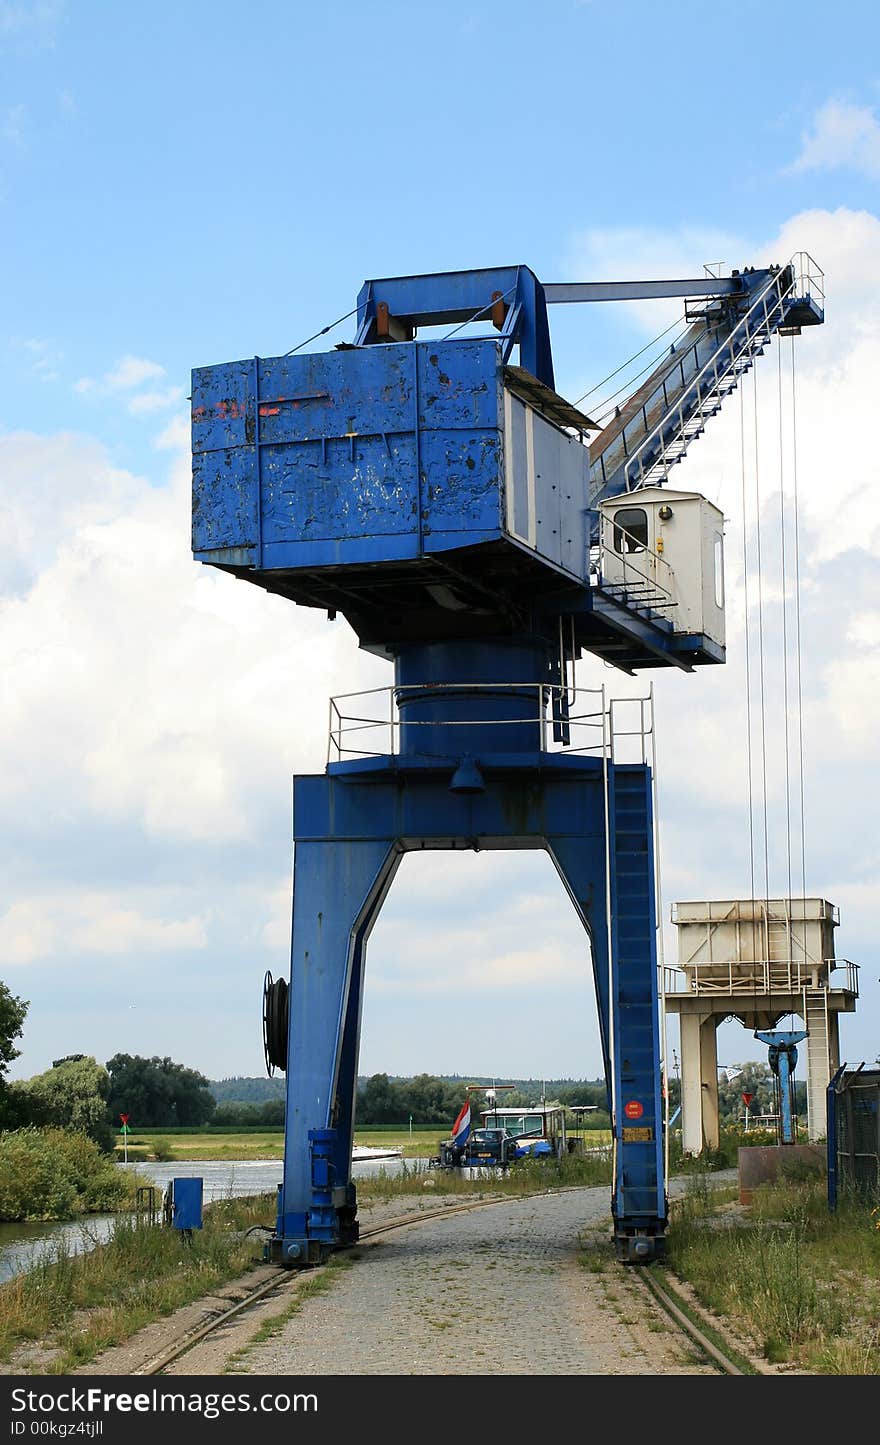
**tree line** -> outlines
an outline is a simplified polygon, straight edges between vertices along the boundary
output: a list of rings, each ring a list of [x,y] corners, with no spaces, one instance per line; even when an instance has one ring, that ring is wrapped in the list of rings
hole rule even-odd
[[[51,1068],[29,1079],[9,1083],[6,1077],[11,1062],[21,1054],[14,1043],[21,1034],[28,1005],[0,982],[0,1129],[54,1125],[83,1131],[106,1149],[112,1148],[124,1113],[129,1116],[132,1128],[200,1127],[205,1125],[278,1127],[284,1123],[284,1079],[230,1078],[212,1082],[201,1073],[166,1057],[117,1053],[103,1065],[93,1057],[75,1053],[54,1061]],[[423,1074],[409,1078],[379,1073],[358,1080],[355,1115],[358,1126],[403,1126],[409,1123],[449,1130],[467,1096],[475,1115],[488,1104],[486,1093],[493,1080]],[[607,1099],[604,1080],[550,1080],[519,1079],[497,1092],[498,1106],[526,1107],[545,1099],[569,1107],[592,1107],[587,1123],[608,1126]],[[732,1123],[744,1117],[743,1093],[751,1093],[751,1117],[773,1110],[773,1078],[767,1063],[746,1062],[734,1078],[719,1077],[719,1110],[722,1123]],[[677,1079],[670,1079],[670,1109],[675,1110],[681,1094]],[[805,1108],[805,1085],[798,1080],[795,1095],[798,1113]]]

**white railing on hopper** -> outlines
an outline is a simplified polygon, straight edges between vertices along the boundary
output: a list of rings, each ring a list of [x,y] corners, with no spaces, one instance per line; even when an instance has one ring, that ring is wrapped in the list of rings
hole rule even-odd
[[[799,960],[763,960],[746,963],[742,961],[714,962],[690,962],[686,965],[666,968],[664,972],[664,993],[677,996],[684,994],[719,994],[737,996],[769,995],[773,993],[799,993],[805,990],[839,988],[858,996],[858,965],[847,959],[831,958],[818,963]],[[831,980],[830,973],[840,969],[844,970],[844,981]]]

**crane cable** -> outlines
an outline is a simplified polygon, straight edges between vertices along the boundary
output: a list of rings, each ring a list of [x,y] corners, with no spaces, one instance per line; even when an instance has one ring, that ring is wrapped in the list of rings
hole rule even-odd
[[[757,370],[753,367],[755,480],[756,528],[756,559],[758,606],[759,680],[760,734],[761,743],[762,811],[764,868],[764,889],[765,919],[769,903],[769,848],[768,825],[766,717],[766,699],[764,627],[763,576],[760,490],[760,454],[759,443]]]
[[[751,702],[751,664],[747,518],[748,512],[745,430],[745,387],[741,386],[739,390],[740,412],[740,449],[742,517],[742,556],[744,599],[744,631],[746,686],[745,690],[746,714],[747,773],[749,839],[749,861],[752,950],[756,951],[755,911],[756,907],[755,866],[755,842],[752,734],[753,730]],[[758,1008],[757,979],[754,978],[754,1013]]]
[[[635,361],[662,339],[672,330],[682,325],[681,319],[677,317],[673,322],[629,358],[578,398],[572,405],[578,406]],[[610,395],[615,397],[623,387]],[[606,405],[604,401],[601,405]]]
[[[805,841],[806,826],[805,817],[802,675],[800,575],[799,512],[797,453],[797,409],[794,335],[790,338],[791,358],[792,471],[794,522],[795,619],[795,646],[797,689],[799,786],[800,794],[801,848],[801,874],[802,896],[806,898]]]
[[[787,887],[786,899],[788,943],[789,983],[793,949],[792,920],[792,845],[789,692],[789,667],[786,533],[787,526],[785,488],[783,422],[782,349],[780,345],[777,349],[777,389],[780,511],[781,608],[782,640],[783,726],[785,784],[786,844]]]
[[[796,782],[799,796],[801,898],[806,898],[806,846],[799,500],[797,457],[797,384],[793,337],[791,341],[791,456],[786,474],[784,397],[781,346],[777,356],[778,461],[779,489],[783,744],[785,780],[787,937],[789,973],[794,943],[792,931],[794,856],[796,825],[793,815],[793,793]],[[757,592],[758,696],[758,741],[753,748],[753,657],[751,645],[745,402],[740,394],[740,455],[743,520],[742,550],[745,622],[746,713],[750,881],[753,927],[757,909],[756,884],[755,772],[757,760],[760,770],[760,801],[763,861],[763,904],[767,950],[767,999],[772,1014],[773,979],[769,929],[770,915],[770,872],[768,772],[764,562],[761,513],[761,466],[758,383],[756,368],[753,374],[755,549],[755,579]],[[794,572],[794,647],[792,656],[788,590]],[[806,923],[802,905],[802,953],[806,961]],[[791,692],[796,691],[797,723],[790,716]],[[786,476],[791,482],[792,495],[790,507],[786,500]],[[752,1004],[758,1013],[757,976]],[[792,730],[796,726],[796,760],[793,756]],[[791,530],[793,547],[788,543]]]

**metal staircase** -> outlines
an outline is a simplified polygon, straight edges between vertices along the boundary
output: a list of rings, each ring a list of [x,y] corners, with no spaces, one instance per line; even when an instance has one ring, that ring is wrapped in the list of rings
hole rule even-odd
[[[645,765],[617,765],[608,773],[612,972],[613,1010],[617,1022],[613,1050],[617,1194],[624,1213],[637,1221],[665,1214],[665,1195],[663,1186],[661,1101],[656,1068],[658,1053],[658,1014],[654,893],[653,827],[650,771]]]
[[[779,329],[792,334],[805,325],[820,323],[824,314],[823,274],[806,253],[800,253],[785,267],[778,268],[757,292],[746,290],[742,296],[724,297],[686,311],[686,318],[695,324],[590,446],[591,465],[590,506],[595,506],[599,500],[651,485],[662,485],[696,439]]]
[[[807,1049],[807,1103],[808,1135],[811,1140],[822,1136],[826,1114],[826,1090],[832,1073],[829,1046],[828,992],[826,988],[805,989],[804,994],[803,1015],[808,1036]]]

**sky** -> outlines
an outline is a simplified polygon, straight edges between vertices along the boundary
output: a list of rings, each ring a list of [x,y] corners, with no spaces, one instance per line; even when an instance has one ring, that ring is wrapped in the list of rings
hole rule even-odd
[[[281,354],[351,310],[364,278],[525,262],[544,282],[700,275],[704,264],[765,265],[806,249],[826,272],[827,323],[796,342],[805,889],[840,906],[837,953],[861,964],[861,1001],[842,1025],[842,1053],[854,1062],[880,1054],[878,713],[880,709],[880,518],[873,433],[880,363],[880,24],[875,4],[671,4],[451,0],[442,10],[410,3],[101,3],[91,0],[0,0],[0,688],[0,979],[31,1004],[12,1077],[28,1077],[66,1053],[168,1055],[215,1078],[263,1072],[260,1007],[263,972],[285,973],[290,931],[291,775],[324,768],[328,696],[390,682],[388,665],[359,652],[351,629],[193,562],[189,550],[190,368],[245,356]],[[739,400],[731,399],[674,480],[719,502],[726,514],[728,661],[723,668],[631,680],[587,658],[577,681],[629,695],[655,682],[665,955],[677,957],[668,908],[677,899],[748,897],[750,890],[743,528],[753,557],[757,491],[762,525],[769,893],[785,895],[790,864],[801,882],[800,779],[785,789],[784,747],[796,739],[791,552],[783,591],[780,518],[793,525],[794,428],[785,398],[780,442],[778,387],[789,397],[791,344],[762,356],[744,402],[748,487],[744,508]],[[370,940],[360,1071],[542,1078],[599,1076],[601,1063],[586,940],[545,854],[424,855],[406,858]],[[557,388],[577,398],[676,319],[680,302],[552,309]],[[764,1058],[764,1048],[736,1023],[719,1031],[721,1064]],[[752,572],[748,629],[754,663],[757,616]],[[763,795],[756,806],[757,852],[763,870]],[[311,349],[354,336],[350,320]]]

